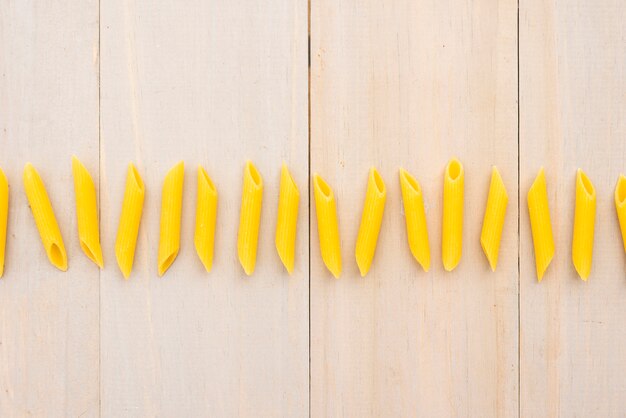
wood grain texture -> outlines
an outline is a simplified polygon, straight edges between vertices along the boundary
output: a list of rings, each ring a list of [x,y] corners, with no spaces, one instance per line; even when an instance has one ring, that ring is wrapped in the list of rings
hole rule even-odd
[[[302,1],[274,0],[258,4],[244,1],[189,2],[112,0],[102,3],[101,125],[103,245],[109,267],[102,274],[101,299],[102,383],[101,388],[102,416],[308,416],[308,267],[307,176],[308,172],[307,71],[307,4]],[[121,207],[126,164],[135,160],[146,184],[146,197],[134,268],[128,282],[114,266],[113,244]],[[248,158],[254,161],[265,182],[258,257],[255,273],[247,278],[237,260],[236,242],[244,164]],[[162,278],[157,277],[157,254],[162,180],[167,170],[179,160],[185,161],[181,250],[176,261]],[[291,278],[286,274],[274,247],[281,160],[286,161],[301,191],[295,270]],[[219,193],[214,266],[208,275],[194,251],[193,241],[198,164],[205,166]]]
[[[520,0],[520,166],[522,220],[521,225],[521,348],[521,417],[587,416],[622,417],[626,408],[626,389],[623,371],[626,367],[625,348],[626,282],[624,278],[625,258],[616,217],[613,194],[619,173],[626,170],[626,51],[624,47],[626,4],[618,0],[600,2]],[[587,173],[596,188],[597,208],[594,255],[590,279],[586,283],[578,278],[571,259],[576,170],[579,166]],[[555,257],[540,285],[536,282],[531,234],[526,207],[526,193],[541,164],[545,167],[556,248]]]
[[[9,179],[10,201],[5,273],[0,282],[0,414],[4,417],[40,416],[97,416],[99,405],[99,269],[83,255],[79,244],[75,212],[75,202],[71,171],[71,156],[75,153],[98,180],[98,2],[74,0],[62,3],[38,1],[0,2],[0,164]],[[68,271],[64,274],[51,265],[45,253],[24,192],[22,177],[24,165],[28,160],[37,168],[45,184],[56,215],[70,260]]]
[[[311,3],[311,172],[318,172],[333,186],[337,199],[345,271],[339,281],[333,280],[320,259],[314,210],[311,223],[311,416],[516,416],[518,411],[518,355],[517,120],[516,1],[415,2],[411,1],[371,2],[318,0]],[[444,167],[456,155],[465,165],[465,229],[461,264],[453,273],[444,273],[441,258],[441,217]],[[387,203],[377,250],[370,274],[359,279],[354,249],[370,165],[378,168],[388,187]],[[398,174],[401,165],[414,174],[423,187],[431,242],[433,267],[426,275],[410,255],[405,229]],[[492,274],[479,242],[492,165],[497,163],[512,200],[508,208],[498,270]]]

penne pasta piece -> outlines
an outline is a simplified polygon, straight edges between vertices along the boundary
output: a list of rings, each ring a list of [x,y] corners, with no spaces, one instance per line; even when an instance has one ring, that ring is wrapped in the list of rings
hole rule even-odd
[[[574,228],[572,246],[572,258],[576,271],[583,280],[587,280],[591,271],[594,235],[596,207],[596,194],[595,189],[590,180],[582,170],[578,168],[576,178],[576,196],[575,205]]]
[[[293,272],[295,260],[295,247],[299,201],[299,192],[294,180],[288,170],[287,166],[283,164],[281,172],[279,199],[275,243],[278,254],[282,262],[289,274]]]
[[[413,177],[405,170],[401,168],[399,173],[404,211],[406,220],[407,236],[411,252],[413,256],[422,267],[425,272],[429,271],[431,259],[430,258],[430,250],[424,203],[421,187],[414,177]]]
[[[443,209],[442,250],[442,258],[444,267],[446,271],[451,271],[459,264],[462,254],[463,215],[464,213],[464,170],[462,164],[454,157],[448,164],[445,171],[444,184]]]
[[[245,165],[239,228],[238,235],[238,258],[246,274],[250,275],[254,272],[256,260],[262,202],[263,184],[261,176],[251,161],[248,161]]]
[[[383,216],[386,199],[386,188],[382,178],[375,168],[371,168],[369,173],[368,182],[364,206],[356,244],[355,255],[358,266],[362,277],[366,275],[370,268],[374,257]]]
[[[140,223],[142,215],[145,192],[145,186],[135,166],[129,163],[121,214],[117,234],[115,248],[116,259],[124,277],[128,279],[132,270],[133,263]]]
[[[158,255],[158,273],[160,277],[166,272],[177,257],[180,247],[180,237],[182,210],[182,200],[184,177],[184,163],[181,161],[168,171],[163,184],[162,193],[162,201],[160,223],[160,235]]]
[[[8,181],[3,171],[0,168],[0,278],[3,276],[5,260],[6,239],[7,231],[8,209],[9,190]]]
[[[335,198],[332,190],[329,186],[318,174],[314,174],[313,180],[317,219],[317,224],[320,246],[321,255],[325,265],[335,278],[340,277],[342,267],[341,262],[341,257],[340,240],[336,205]]]
[[[97,202],[95,185],[91,176],[84,165],[79,161],[77,157],[72,156],[72,171],[74,182],[79,240],[81,248],[88,258],[101,268],[103,267],[103,257],[100,242],[98,214]]]
[[[538,281],[540,282],[554,255],[555,247],[553,236],[548,203],[547,188],[544,170],[542,166],[528,193],[527,199],[532,232]]]
[[[28,162],[24,169],[23,177],[25,190],[35,222],[40,234],[41,240],[50,262],[61,271],[66,271],[68,267],[67,256],[62,237],[54,212],[43,182],[35,168]]]
[[[211,179],[202,166],[198,166],[198,182],[197,195],[196,218],[194,241],[196,251],[207,272],[211,271],[214,251],[214,241],[216,225],[217,207],[217,191]]]
[[[624,247],[626,253],[626,176],[620,174],[615,190],[615,203]]]
[[[493,166],[489,191],[486,209],[484,217],[480,241],[482,249],[488,260],[492,271],[496,270],[502,233],[508,200],[508,195],[504,184],[497,167]]]

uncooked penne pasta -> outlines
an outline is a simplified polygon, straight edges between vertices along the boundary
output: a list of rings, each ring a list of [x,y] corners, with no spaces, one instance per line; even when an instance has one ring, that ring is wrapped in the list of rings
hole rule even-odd
[[[62,237],[54,212],[43,182],[35,168],[28,162],[24,169],[23,177],[25,190],[35,222],[39,231],[44,248],[51,263],[61,271],[66,271],[68,267],[67,256]]]
[[[84,165],[79,161],[77,157],[72,156],[72,171],[74,182],[79,240],[81,248],[88,258],[101,268],[103,267],[103,259],[100,240],[97,202],[95,185],[91,176]]]
[[[299,201],[299,192],[294,180],[288,170],[287,166],[283,164],[281,172],[278,211],[275,242],[276,248],[279,256],[282,262],[289,274],[293,272],[295,260],[295,246],[297,225]]]
[[[527,199],[532,232],[538,281],[540,282],[555,253],[555,248],[548,204],[547,188],[544,170],[542,166],[528,193]]]
[[[367,190],[356,245],[355,254],[356,260],[361,276],[364,277],[369,270],[374,257],[383,216],[386,199],[386,188],[382,178],[375,168],[371,168],[369,172]]]
[[[429,270],[431,261],[430,254],[430,248],[422,190],[416,179],[405,170],[401,168],[399,173],[404,211],[406,220],[407,236],[411,252],[413,256],[426,272]]]
[[[134,258],[140,223],[142,215],[145,192],[145,186],[135,166],[131,162],[128,169],[121,215],[116,238],[115,251],[117,261],[121,271],[126,279],[130,276],[132,269]]]
[[[168,171],[163,184],[162,193],[162,201],[160,221],[160,235],[158,255],[158,273],[160,277],[166,272],[177,257],[180,247],[180,235],[182,211],[182,200],[184,177],[184,163],[181,161]]]
[[[258,171],[250,160],[245,165],[239,228],[238,235],[238,258],[246,274],[251,275],[254,271],[255,267],[261,215],[263,188],[263,183],[262,178]]]
[[[213,260],[217,210],[217,191],[211,179],[202,166],[198,166],[198,173],[197,201],[196,212],[196,218],[194,240],[196,251],[207,272],[211,271]]]
[[[459,264],[462,254],[463,217],[464,215],[464,170],[462,164],[455,158],[448,163],[445,172],[444,183],[442,237],[442,258],[444,267],[446,271],[451,271]]]
[[[626,251],[626,176],[620,174],[615,190],[615,203],[623,242],[625,253]]]
[[[7,231],[8,209],[9,190],[8,186],[8,182],[4,173],[0,168],[0,277],[3,276],[5,260],[6,239]]]
[[[508,200],[508,195],[504,183],[497,168],[493,166],[489,191],[486,209],[484,217],[480,241],[482,249],[488,260],[492,271],[495,271],[498,261],[499,251],[504,222]]]
[[[335,278],[340,277],[342,267],[341,258],[340,240],[337,213],[335,198],[332,190],[329,186],[318,174],[314,174],[313,180],[317,219],[317,224],[320,246],[321,255],[325,265]]]
[[[576,178],[576,184],[575,188],[576,192],[574,224],[574,228],[572,246],[572,258],[575,268],[579,275],[583,280],[587,280],[591,271],[594,235],[596,207],[596,194],[595,189],[590,180],[582,170],[578,168]]]

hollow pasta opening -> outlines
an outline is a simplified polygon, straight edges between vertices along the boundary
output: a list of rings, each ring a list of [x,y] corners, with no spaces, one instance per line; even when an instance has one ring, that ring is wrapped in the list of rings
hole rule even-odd
[[[589,197],[593,197],[595,194],[595,189],[591,182],[584,172],[581,170],[579,170],[579,173],[582,184],[585,191]]]
[[[380,175],[377,170],[373,169],[372,170],[372,174],[376,188],[379,194],[383,194],[385,191],[385,185]]]
[[[315,179],[314,180],[316,188],[320,191],[325,198],[330,199],[332,196],[332,191],[328,184],[318,175],[315,175]]]
[[[63,255],[59,246],[58,245],[53,243],[50,248],[50,257],[55,265],[58,266],[64,266],[64,260]]]
[[[619,181],[618,183],[616,195],[617,195],[617,199],[620,205],[626,204],[626,177],[622,176],[621,176]]]
[[[414,177],[410,175],[407,171],[403,170],[402,170],[401,174],[403,178],[412,190],[417,194],[421,194],[421,188],[419,184]]]
[[[461,174],[462,170],[462,168],[461,163],[457,160],[452,160],[448,165],[448,177],[453,181],[459,178]]]
[[[201,167],[199,167],[199,173],[201,177],[201,180],[207,184],[212,193],[216,194],[216,189],[214,184],[210,178],[205,170]]]
[[[142,191],[144,191],[144,184],[136,168],[132,163],[129,168],[129,172],[136,186],[136,187]]]
[[[246,168],[250,177],[255,185],[256,186],[260,188],[262,184],[262,180],[260,175],[255,166],[250,162],[248,162]]]

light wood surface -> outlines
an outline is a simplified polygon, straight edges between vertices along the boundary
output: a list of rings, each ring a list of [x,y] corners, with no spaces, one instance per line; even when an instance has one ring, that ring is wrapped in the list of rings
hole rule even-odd
[[[337,197],[344,269],[341,280],[334,280],[321,263],[314,213],[311,222],[311,416],[515,416],[518,408],[517,337],[517,154],[516,1],[464,3],[453,7],[447,3],[330,1],[322,0],[311,3],[311,172],[319,172],[333,188]],[[441,262],[441,220],[444,167],[455,154],[465,166],[465,226],[462,262],[453,273],[445,273]],[[388,197],[378,247],[370,273],[361,279],[355,261],[354,251],[370,165],[378,168],[387,185]],[[423,187],[431,245],[432,269],[425,274],[409,252],[397,169],[402,166],[414,174]],[[503,236],[501,260],[496,273],[492,273],[478,243],[493,163],[499,166],[511,198]]]
[[[103,416],[308,416],[308,264],[307,178],[308,174],[307,69],[307,14],[306,3],[275,0],[267,4],[229,1],[181,3],[113,0],[102,3],[101,129],[103,244],[109,267],[101,273],[101,352],[101,399]],[[146,184],[146,197],[133,274],[126,282],[114,264],[113,246],[121,205],[127,162],[136,162]],[[244,165],[247,158],[255,163],[265,182],[257,267],[253,276],[246,277],[237,259],[236,243]],[[162,278],[157,277],[157,257],[162,180],[168,169],[181,159],[185,165],[181,250],[176,261]],[[302,191],[295,270],[291,278],[284,270],[274,247],[281,161],[285,160]],[[204,166],[218,189],[218,219],[214,268],[207,274],[195,252],[193,241],[198,163]]]
[[[455,2],[323,0],[216,1],[72,0],[67,2],[0,0],[0,164],[10,183],[10,208],[5,273],[0,282],[0,417],[46,416],[121,417],[306,417],[460,416],[477,417],[620,417],[626,412],[624,256],[612,194],[620,171],[626,174],[626,53],[624,46],[624,1],[484,0]],[[69,253],[69,271],[63,274],[49,264],[23,191],[22,168],[29,160],[45,181]],[[443,173],[448,160],[456,155],[465,166],[464,254],[456,271],[445,273],[441,261]],[[80,251],[70,161],[75,153],[94,177],[99,198],[105,268],[101,271]],[[575,170],[583,168],[597,188],[598,204],[593,267],[588,283],[578,280],[571,261]],[[256,272],[248,278],[237,260],[236,246],[244,163],[253,160],[265,181]],[[167,170],[182,159],[185,163],[181,252],[162,279],[157,274],[161,188]],[[147,189],[133,273],[127,282],[116,265],[114,249],[128,163],[135,162]],[[342,278],[334,280],[321,261],[309,175],[317,171],[334,189],[338,205],[343,261]],[[536,281],[526,193],[540,166],[545,166],[557,255],[540,285]],[[368,276],[360,278],[354,255],[369,167],[378,168],[387,186],[387,203],[376,254]],[[425,274],[409,252],[397,168],[404,167],[422,184],[430,237],[432,268]],[[301,193],[294,274],[287,275],[274,246],[281,162],[287,163]],[[193,246],[198,164],[204,165],[219,191],[214,269],[206,274]],[[500,171],[510,197],[497,271],[493,274],[478,242],[494,163]]]
[[[624,38],[626,3],[616,0],[590,3],[582,0],[563,2],[536,0],[521,0],[520,5],[520,149],[521,218],[520,335],[521,417],[579,416],[584,417],[622,417],[626,411],[626,388],[623,371],[626,367],[626,325],[623,319],[626,315],[625,257],[617,223],[613,194],[619,173],[626,171],[626,53]],[[598,199],[592,271],[588,282],[583,282],[576,274],[571,258],[576,168],[582,168],[594,184]],[[540,285],[536,281],[531,235],[526,206],[526,194],[541,165],[545,166],[551,214],[556,246],[555,256]]]
[[[98,10],[96,1],[88,0],[64,5],[48,2],[0,2],[0,165],[7,175],[10,191],[5,275],[0,281],[0,415],[4,417],[42,416],[60,411],[67,416],[97,416],[99,409],[99,269],[82,254],[78,238],[70,157],[75,153],[98,181]],[[69,270],[64,274],[50,264],[43,247],[24,192],[22,177],[23,167],[28,160],[37,168],[45,184],[58,221],[69,258]]]

